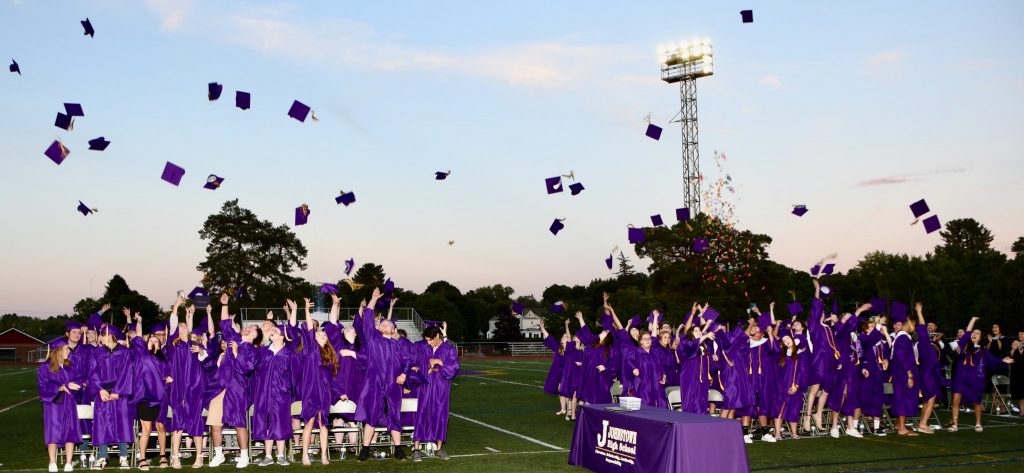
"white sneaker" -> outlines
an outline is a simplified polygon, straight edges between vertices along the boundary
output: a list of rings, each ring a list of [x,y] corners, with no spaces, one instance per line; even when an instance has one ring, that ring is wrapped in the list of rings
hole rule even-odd
[[[982,425],[979,424],[974,427],[975,432],[983,432],[983,428]]]
[[[830,429],[830,436],[833,438],[839,438],[840,436],[840,432],[838,427],[837,427]]]
[[[209,463],[209,467],[217,467],[224,463],[226,460],[223,454],[215,454],[213,458]]]
[[[236,464],[236,468],[246,468],[249,464],[249,457],[247,456],[240,456]]]
[[[762,436],[762,440],[766,442],[772,443],[776,443],[776,438],[771,434],[766,434]]]
[[[863,438],[863,435],[856,429],[846,429],[846,435],[857,438]]]
[[[129,469],[130,467],[129,461],[127,456],[121,456],[120,459],[120,469]]]
[[[73,471],[73,467],[71,463],[66,463],[64,466],[63,471],[66,472],[71,472]]]
[[[743,436],[745,445],[746,444],[752,444],[753,442],[751,435],[748,434]]]
[[[51,473],[57,473],[58,471],[58,467],[56,463],[50,463],[48,466],[48,472]]]

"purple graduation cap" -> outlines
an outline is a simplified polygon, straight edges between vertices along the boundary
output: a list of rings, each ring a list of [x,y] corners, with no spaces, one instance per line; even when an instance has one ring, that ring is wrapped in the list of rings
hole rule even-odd
[[[577,182],[570,185],[569,188],[571,192],[571,195],[575,196],[582,192],[584,190],[584,186],[580,183]]]
[[[90,20],[87,18],[80,22],[84,30],[84,35],[89,35],[87,36],[94,37],[95,32]]]
[[[562,222],[566,219],[555,219],[550,226],[549,230],[553,235],[557,235],[565,226]]]
[[[795,316],[803,312],[803,308],[799,301],[793,301],[787,305],[787,309],[792,316]]]
[[[548,194],[559,193],[564,190],[561,181],[561,176],[557,176],[545,179],[545,183]]]
[[[337,204],[342,204],[346,206],[346,207],[355,202],[356,198],[353,192],[347,192],[341,191],[339,196],[335,198]]]
[[[60,348],[68,345],[68,341],[64,336],[60,336],[48,342],[47,347],[49,351],[54,351],[60,349]]]
[[[308,221],[308,217],[310,213],[309,208],[307,204],[303,204],[295,209],[294,223],[296,226],[305,225]]]
[[[161,176],[161,179],[176,186],[180,184],[181,180],[185,173],[184,169],[168,161],[166,164]]]
[[[757,319],[758,326],[762,331],[766,331],[771,325],[771,313],[762,313]]]
[[[59,165],[67,158],[71,151],[63,145],[59,140],[55,140],[47,149],[43,154]]]
[[[550,311],[553,313],[564,313],[566,309],[566,305],[563,301],[558,301],[551,306]]]
[[[821,287],[820,285],[820,292],[823,297],[823,298],[830,295],[833,291],[833,290],[830,286],[826,285],[822,285]]]
[[[907,305],[901,302],[893,300],[891,305],[890,314],[892,321],[897,322],[905,322],[908,317],[908,309]]]
[[[938,217],[936,215],[932,215],[924,220],[923,224],[926,231],[929,234],[940,229],[941,228],[941,224]]]
[[[394,292],[395,288],[395,283],[389,278],[384,282],[383,287],[383,291],[381,291],[385,294],[389,294]]]
[[[888,303],[887,299],[879,297],[872,297],[869,301],[872,307],[871,308],[872,311],[879,314],[886,313],[888,309]]]
[[[167,332],[168,328],[168,322],[160,321],[152,324],[148,327],[148,332],[152,334],[160,332]]]
[[[72,320],[70,320],[65,323],[65,331],[78,330],[80,330],[83,326],[83,324],[79,322]]]
[[[224,178],[217,176],[211,173],[208,177],[207,181],[203,188],[212,190],[216,190],[220,187],[224,180]]]
[[[208,83],[208,101],[214,101],[218,100],[222,93],[223,89],[223,85],[215,82]]]
[[[245,285],[239,285],[235,292],[235,297],[236,301],[241,299],[247,295],[247,289]]]
[[[690,208],[680,208],[676,210],[676,216],[678,222],[687,221],[691,219]]]
[[[64,114],[58,112],[54,124],[57,127],[69,131],[73,130],[73,126],[74,122],[73,118],[69,115]]]
[[[196,286],[192,291],[188,293],[187,298],[193,300],[197,297],[202,296],[209,296],[208,291],[202,287]]]
[[[647,137],[651,138],[655,140],[659,140],[662,133],[662,128],[656,125],[649,123],[645,133]]]
[[[236,91],[236,95],[235,102],[237,108],[244,110],[249,110],[251,103],[251,97],[250,92]]]
[[[910,208],[915,218],[918,218],[928,213],[930,209],[925,200],[923,199],[918,201],[911,204]]]
[[[613,265],[613,256],[611,255],[605,259],[605,263],[608,269],[612,269]]]
[[[745,23],[752,23],[753,21],[753,14],[752,10],[743,10],[739,13],[741,13],[742,22]]]
[[[811,268],[810,269],[810,273],[812,276],[816,276],[820,273],[821,269],[821,265],[816,265]]]
[[[301,122],[304,122],[310,111],[310,107],[302,103],[295,99],[288,112],[288,116],[289,116]]]
[[[354,263],[355,263],[354,259],[349,258],[351,259],[346,260],[345,263],[345,269],[344,271],[346,275],[349,275],[354,268]]]
[[[698,253],[702,253],[707,251],[709,246],[708,239],[702,237],[698,237],[694,239],[693,247],[693,251]]]
[[[451,173],[450,169],[449,171],[445,172],[435,172],[435,180],[445,180]]]
[[[519,302],[513,302],[511,306],[511,309],[513,313],[518,314],[522,314],[525,308],[525,303]]]
[[[89,150],[103,151],[109,146],[110,142],[107,140],[102,136],[89,141]]]
[[[96,211],[95,210],[88,207],[83,203],[80,200],[77,209],[78,211],[84,215],[82,216],[87,216],[92,213]]]
[[[639,328],[641,323],[640,315],[636,314],[629,320],[630,327],[635,327]]]
[[[629,227],[627,235],[629,243],[633,244],[642,243],[645,241],[645,233],[643,228]]]
[[[83,109],[81,105],[76,103],[64,103],[65,110],[67,115],[73,117],[85,117]]]
[[[9,67],[10,72],[15,73],[15,72],[21,75],[20,67],[19,66],[17,62],[12,58],[12,63]]]
[[[319,292],[323,294],[328,293],[338,293],[338,288],[335,284],[323,283],[320,287]]]
[[[658,215],[653,215],[649,218],[651,218],[652,225],[656,227],[664,225],[663,219],[662,218],[660,214],[656,214]]]
[[[430,320],[423,320],[423,325],[424,329],[431,327],[436,327],[440,328],[441,326],[441,322]]]
[[[827,264],[822,268],[821,273],[825,275],[829,275],[833,274],[835,268],[835,264],[834,263],[831,263]]]
[[[387,297],[381,297],[376,303],[374,309],[376,311],[381,312],[388,309],[390,305],[391,298]]]
[[[713,308],[709,307],[705,312],[702,317],[706,321],[713,321],[717,320],[720,314]]]
[[[794,205],[793,207],[792,214],[801,217],[808,212],[807,206],[803,205]]]
[[[839,312],[838,307],[838,301],[833,301],[832,309],[831,314],[837,314],[837,316]]]
[[[85,325],[90,330],[97,331],[103,325],[103,321],[101,313],[96,312],[96,313],[91,314]]]

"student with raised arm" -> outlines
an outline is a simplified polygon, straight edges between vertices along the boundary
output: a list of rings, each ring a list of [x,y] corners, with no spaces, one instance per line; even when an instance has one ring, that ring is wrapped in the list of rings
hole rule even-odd
[[[234,327],[233,316],[229,315],[228,294],[222,294],[220,298],[221,308],[220,328],[222,336],[226,344],[226,349],[219,356],[216,362],[216,379],[222,390],[209,404],[207,424],[211,426],[215,454],[210,463],[210,467],[217,467],[225,461],[222,450],[223,435],[222,430],[225,424],[236,428],[240,455],[236,464],[236,468],[246,468],[249,463],[249,442],[246,418],[249,404],[248,391],[249,378],[253,372],[255,361],[255,345],[262,344],[262,334],[257,326],[244,326],[239,333]]]
[[[732,331],[727,332],[723,329],[719,331],[717,340],[721,348],[721,354],[719,380],[724,390],[723,394],[722,413],[723,418],[734,419],[739,416],[744,427],[749,426],[752,414],[752,408],[754,404],[754,394],[753,381],[750,375],[751,370],[749,364],[751,360],[750,345],[750,335],[738,322]],[[754,319],[749,319],[748,325],[755,325]],[[751,438],[745,438],[745,442],[750,442]]]
[[[577,317],[581,323],[581,328],[577,335],[585,343],[584,357],[580,383],[577,393],[579,401],[589,404],[611,403],[612,399],[610,391],[613,381],[617,377],[620,363],[614,346],[615,338],[611,331],[605,329],[595,336],[583,322],[581,312],[577,312]],[[606,310],[610,310],[610,306],[606,306]]]
[[[145,455],[151,432],[157,425],[159,448],[160,468],[168,467],[168,462],[164,455],[166,444],[165,427],[158,419],[162,415],[166,417],[169,384],[173,383],[166,354],[161,347],[161,340],[154,334],[144,335],[140,314],[136,312],[134,318],[136,324],[135,335],[130,341],[129,351],[134,384],[131,402],[135,405],[135,416],[140,422],[140,430],[136,445],[140,456],[138,467],[142,472],[150,469]]]
[[[364,371],[358,367],[357,353],[359,348],[356,331],[352,326],[346,327],[340,322],[340,299],[336,293],[331,293],[332,305],[327,322],[323,324],[323,328],[326,333],[331,344],[336,350],[338,354],[338,374],[334,376],[331,384],[332,390],[332,402],[343,401],[354,402],[363,383]],[[336,427],[348,426],[355,427],[353,415],[348,413],[335,416],[332,420],[332,424]],[[358,436],[356,431],[348,434],[350,443],[356,444]],[[335,433],[335,443],[342,443],[342,433]]]
[[[303,447],[302,464],[311,465],[308,453],[313,428],[319,429],[321,457],[321,464],[329,464],[329,458],[327,454],[328,421],[330,408],[333,404],[332,381],[338,372],[338,360],[337,353],[331,345],[326,332],[319,330],[310,314],[310,309],[313,305],[311,299],[304,298],[305,321],[298,333],[302,340],[301,349],[296,353],[302,370],[301,380],[302,386],[299,390],[301,395],[302,409],[300,416],[303,422],[302,449]]]
[[[74,392],[81,390],[81,386],[75,379],[68,356],[69,350],[66,338],[60,337],[50,342],[47,346],[48,353],[47,358],[37,369],[37,377],[39,397],[43,408],[43,433],[49,459],[48,472],[53,473],[58,471],[56,456],[58,447],[64,447],[65,463],[64,472],[74,471],[72,466],[74,445],[82,441],[77,413],[77,405],[73,397]]]
[[[640,334],[640,346],[628,357],[624,365],[624,372],[622,377],[629,379],[629,383],[622,383],[629,386],[629,391],[623,393],[641,398],[641,403],[648,406],[664,408],[669,407],[665,389],[666,378],[661,361],[652,349],[653,340],[650,333],[645,331]]]
[[[93,445],[99,446],[97,460],[93,465],[93,469],[103,469],[106,465],[108,445],[118,444],[121,467],[127,468],[129,464],[127,444],[134,440],[132,425],[133,417],[129,409],[129,401],[133,386],[130,367],[129,350],[118,342],[125,337],[120,329],[110,324],[104,324],[100,332],[101,349],[96,357],[96,365],[90,377],[90,384],[96,388],[96,395],[94,402]]]
[[[197,449],[201,450],[204,443],[205,428],[201,414],[203,407],[203,396],[206,386],[206,379],[199,356],[205,356],[205,345],[201,340],[206,328],[206,323],[194,324],[194,306],[190,306],[186,311],[185,321],[177,324],[177,328],[165,351],[169,362],[170,378],[174,380],[168,387],[169,393],[169,406],[172,415],[169,427],[171,431],[171,468],[181,469],[180,444],[183,433],[187,433],[197,444]],[[172,309],[172,322],[176,317],[177,310],[185,299],[179,295]],[[197,455],[195,467],[202,466],[202,455]],[[207,314],[211,311],[208,305]]]
[[[426,344],[415,364],[426,382],[418,390],[418,409],[413,436],[414,444],[413,461],[422,461],[423,454],[419,447],[422,442],[434,442],[437,448],[435,456],[442,460],[449,460],[449,455],[442,449],[446,440],[450,401],[450,385],[460,368],[457,351],[454,345],[447,341],[447,322],[442,322],[441,328],[434,326],[427,327],[421,335]]]
[[[252,440],[264,442],[264,458],[257,463],[258,466],[268,466],[275,463],[272,448],[276,443],[277,451],[277,465],[286,466],[290,464],[286,456],[286,442],[292,433],[290,408],[291,402],[291,375],[292,359],[295,355],[291,348],[285,344],[283,333],[280,328],[273,324],[263,333],[270,341],[270,345],[261,345],[255,349],[255,366],[252,380],[253,414],[251,421],[252,427]],[[272,317],[272,313],[268,311],[268,317]]]
[[[914,436],[919,435],[906,427],[906,417],[918,414],[918,403],[920,390],[918,368],[918,362],[911,334],[915,331],[915,319],[907,318],[900,326],[898,331],[894,334],[890,358],[891,383],[893,388],[893,395],[890,405],[890,414],[898,417],[895,427],[897,435],[906,436]],[[893,318],[905,316],[905,314],[894,314]]]
[[[974,430],[978,432],[983,432],[982,417],[983,408],[982,399],[984,387],[987,383],[986,370],[993,370],[1006,369],[1007,365],[1013,363],[1013,358],[1007,357],[1001,360],[995,357],[982,343],[982,335],[980,330],[973,328],[979,317],[972,317],[963,336],[958,341],[960,353],[957,359],[958,368],[952,381],[953,393],[951,410],[952,419],[947,429],[951,432],[958,431],[958,421],[959,409],[961,402],[972,405],[975,414],[976,424]]]
[[[545,380],[544,391],[546,394],[555,395],[559,397],[560,410],[554,415],[564,416],[567,412],[567,398],[559,395],[559,386],[565,366],[565,361],[566,347],[570,340],[567,334],[562,334],[560,340],[556,340],[552,335],[547,332],[543,319],[540,319],[540,325],[545,347],[553,352],[552,362]]]
[[[937,399],[941,392],[941,383],[940,348],[931,343],[927,324],[923,315],[923,306],[921,302],[917,302],[914,308],[916,315],[917,322],[915,330],[917,336],[916,349],[918,360],[918,375],[915,379],[920,395],[922,405],[918,424],[916,428],[919,433],[931,434],[935,432],[928,426],[928,421],[932,414]]]
[[[840,354],[840,363],[836,380],[832,389],[832,395],[828,400],[828,406],[832,411],[831,415],[832,425],[830,432],[831,437],[838,438],[841,431],[840,414],[846,416],[847,420],[846,434],[856,438],[863,437],[856,428],[858,419],[861,415],[859,396],[860,384],[870,373],[860,365],[862,353],[856,334],[859,324],[860,314],[869,309],[871,304],[864,304],[857,309],[853,315],[847,313],[836,323],[835,328],[836,347]]]
[[[748,327],[749,345],[747,374],[750,378],[753,390],[754,400],[751,416],[756,416],[761,435],[754,428],[750,435],[752,439],[757,438],[770,442],[774,441],[774,436],[769,433],[768,420],[773,414],[772,409],[774,393],[775,370],[777,366],[775,362],[778,350],[774,333],[775,322],[774,317],[774,301],[769,306],[769,314],[763,314],[755,307],[752,312],[758,316],[756,322]]]
[[[822,418],[823,412],[832,384],[834,384],[840,357],[832,327],[827,323],[833,319],[824,317],[824,303],[821,299],[821,288],[819,279],[812,279],[815,290],[815,294],[812,303],[807,328],[810,351],[808,355],[809,366],[807,372],[807,382],[809,386],[806,405],[806,415],[803,426],[804,432],[811,432],[811,420],[813,419],[815,431],[823,431]]]
[[[362,442],[358,460],[365,461],[370,457],[369,445],[374,436],[374,428],[379,427],[386,428],[390,434],[395,451],[395,459],[404,460],[406,456],[401,444],[401,410],[402,388],[407,376],[402,371],[398,342],[394,339],[395,325],[389,320],[383,320],[376,326],[373,308],[382,295],[379,288],[375,288],[367,307],[363,309],[360,319],[363,349],[358,355],[359,359],[366,367],[366,377],[358,398],[355,419],[364,424]]]
[[[699,314],[691,312],[684,327],[687,331],[681,338],[676,350],[677,356],[681,364],[680,379],[681,411],[699,414],[706,414],[708,409],[708,396],[711,379],[711,344],[715,339],[714,333],[704,333],[710,322],[705,323],[703,327],[692,325],[694,316],[702,317],[708,307],[708,303],[699,309]]]
[[[559,385],[559,395],[567,399],[567,407],[566,420],[575,420],[576,409],[578,400],[577,393],[580,382],[584,358],[583,345],[582,341],[576,336],[571,336],[569,327],[570,323],[568,318],[565,323],[565,337],[570,337],[571,341],[565,346],[565,365]],[[577,312],[577,318],[582,325],[582,313]]]
[[[880,421],[882,414],[884,376],[888,363],[883,347],[886,337],[875,326],[884,326],[884,318],[876,316],[861,320],[856,342],[861,351],[860,366],[863,377],[860,381],[860,387],[858,398],[862,416],[871,417],[874,427],[867,429],[880,437],[885,435],[880,426]]]

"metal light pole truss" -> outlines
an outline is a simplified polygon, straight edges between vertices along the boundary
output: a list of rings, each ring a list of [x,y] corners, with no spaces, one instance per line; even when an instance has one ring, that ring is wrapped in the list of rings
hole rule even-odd
[[[684,183],[683,188],[683,199],[685,206],[695,213],[700,211],[701,200],[700,183],[700,170],[696,89],[696,77],[680,80],[680,111],[672,122],[681,124],[681,139],[683,174]]]

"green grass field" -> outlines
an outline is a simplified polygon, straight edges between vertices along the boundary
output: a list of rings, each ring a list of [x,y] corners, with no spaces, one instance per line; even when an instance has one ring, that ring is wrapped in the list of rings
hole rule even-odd
[[[447,462],[430,459],[418,464],[388,460],[359,463],[352,458],[326,466],[267,467],[266,470],[341,469],[357,472],[397,471],[450,472],[585,471],[566,464],[573,425],[556,415],[557,399],[544,395],[541,388],[549,364],[541,360],[502,361],[479,358],[462,359],[463,372],[454,382],[447,449],[453,458]],[[985,416],[986,432],[976,434],[972,429],[913,438],[891,436],[860,439],[813,438],[770,444],[759,442],[748,446],[747,451],[752,471],[863,472],[910,470],[945,471],[1024,471],[1024,420]],[[45,471],[47,460],[42,438],[41,407],[37,400],[0,412],[0,471]],[[36,396],[35,371],[25,367],[0,367],[0,410]],[[970,426],[974,415],[961,416],[962,425]],[[939,412],[944,423],[948,420],[949,412]]]

